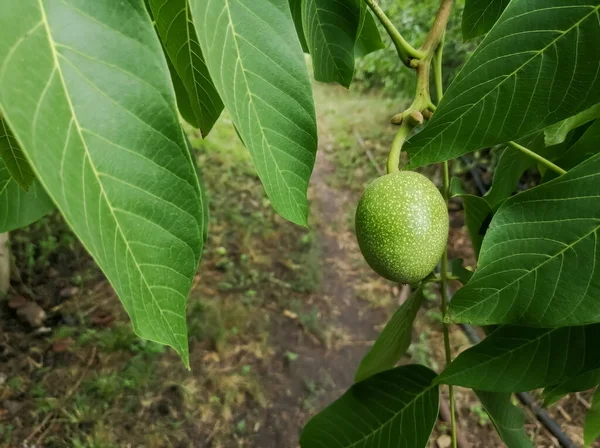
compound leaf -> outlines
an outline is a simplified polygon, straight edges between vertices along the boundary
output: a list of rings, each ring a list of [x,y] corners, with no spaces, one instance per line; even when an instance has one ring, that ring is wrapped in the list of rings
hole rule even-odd
[[[549,146],[561,143],[565,140],[570,131],[586,123],[595,119],[600,118],[600,103],[599,103],[586,110],[544,129],[545,140],[545,144]]]
[[[343,396],[311,419],[304,428],[300,440],[301,448],[348,448],[362,446],[393,446],[399,448],[425,448],[427,442],[437,418],[439,407],[439,388],[433,384],[436,374],[428,368],[418,365],[406,365],[380,373],[353,385]]]
[[[408,142],[407,149],[412,167],[455,158],[467,152],[517,139],[535,132],[599,103],[600,97],[600,23],[598,16],[600,6],[596,0],[513,0],[448,89],[434,115],[426,127]]]
[[[187,122],[200,129],[204,136],[208,134],[223,109],[223,104],[210,77],[203,55],[197,40],[196,31],[192,18],[188,0],[147,0],[150,6],[156,29],[165,50],[166,54],[187,92],[187,99],[182,94],[178,95],[178,105],[180,98],[184,98],[183,110],[187,110],[190,106],[194,114],[182,114]]]
[[[462,18],[462,32],[464,40],[469,40],[486,34],[493,26],[504,11],[510,0],[466,0]]]
[[[393,368],[404,354],[410,345],[412,337],[413,322],[424,298],[422,288],[417,288],[410,296],[398,309],[386,325],[372,347],[362,360],[355,375],[355,382],[359,382],[377,373]]]
[[[477,395],[493,423],[499,435],[508,448],[533,448],[533,445],[527,436],[524,426],[525,420],[525,415],[524,411],[511,403],[511,394],[480,391],[474,391]]]
[[[3,162],[3,165],[8,171],[14,180],[23,190],[27,191],[36,177],[31,169],[14,136],[7,125],[4,119],[0,115],[0,158]]]
[[[527,327],[501,326],[495,330],[481,342],[461,353],[438,377],[437,382],[493,392],[515,392],[526,391],[558,383],[565,379],[600,367],[600,361],[594,349],[594,343],[600,336],[600,323],[586,326],[545,329]]]
[[[600,153],[572,169],[565,175],[506,200],[495,214],[483,242],[477,270],[468,284],[456,293],[449,308],[449,316],[452,321],[482,325],[501,324],[525,324],[530,326],[547,327],[578,325],[600,322],[600,276],[598,272],[600,265],[600,246],[598,242],[600,195]]]
[[[0,233],[8,232],[28,225],[36,221],[53,209],[52,202],[38,182],[34,179],[30,184],[28,191],[24,191],[18,184],[11,174],[1,158],[0,159]]]
[[[84,0],[27,0],[0,4],[0,108],[38,178],[65,218],[113,285],[131,318],[134,329],[141,337],[173,346],[189,366],[185,305],[201,252],[204,223],[199,183],[178,118],[173,90],[161,46],[142,1],[92,2]]]
[[[288,0],[191,0],[192,8],[200,42],[210,74],[240,136],[251,154],[259,176],[276,211],[289,220],[306,226],[308,207],[306,195],[309,179],[313,168],[317,146],[316,121],[310,83],[304,57],[293,23]]]

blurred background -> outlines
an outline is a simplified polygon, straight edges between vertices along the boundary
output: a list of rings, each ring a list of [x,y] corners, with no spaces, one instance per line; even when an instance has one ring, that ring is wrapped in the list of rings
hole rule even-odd
[[[353,229],[354,208],[365,186],[381,173],[394,132],[388,118],[411,104],[415,75],[400,64],[392,47],[359,60],[355,84],[350,92],[338,86],[313,84],[319,127],[319,152],[310,187],[310,228],[304,229],[283,220],[271,208],[247,152],[241,144],[227,115],[223,116],[205,141],[193,129],[187,129],[210,201],[210,234],[187,307],[192,369],[188,372],[172,350],[136,338],[124,311],[108,282],[56,212],[9,236],[12,259],[11,287],[0,303],[0,447],[233,447],[294,448],[304,422],[350,387],[356,367],[392,313],[410,291],[375,276],[358,251]],[[402,362],[419,362],[439,371],[444,359],[437,286],[426,289],[427,303],[418,316],[408,357]],[[457,401],[463,447],[502,447],[485,411],[471,392],[459,389]],[[381,0],[382,7],[416,47],[425,33],[438,0]],[[491,183],[495,151],[482,151],[455,162],[454,169],[468,191],[475,192]],[[462,44],[459,18],[462,11],[460,1],[446,37],[445,74],[447,85],[477,43]],[[580,442],[585,396],[575,395],[560,401],[550,412],[574,441]],[[451,203],[450,258],[462,258],[473,268],[475,260],[464,225],[461,203]],[[447,400],[443,400],[440,420],[430,441],[432,447],[449,448]],[[528,415],[527,429],[539,447],[559,446],[537,420]],[[457,327],[451,334],[454,353],[469,347],[469,341]],[[435,166],[423,171],[439,185],[442,175]],[[535,171],[524,176],[524,185],[537,180]]]

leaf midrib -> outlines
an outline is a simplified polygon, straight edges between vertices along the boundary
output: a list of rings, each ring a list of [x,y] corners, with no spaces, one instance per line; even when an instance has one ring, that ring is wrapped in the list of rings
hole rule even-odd
[[[135,255],[131,248],[127,239],[116,216],[112,205],[107,196],[102,183],[91,158],[87,145],[82,133],[82,129],[76,115],[62,71],[55,46],[56,44],[52,36],[49,23],[43,3],[43,0],[38,0],[39,7],[42,17],[42,22],[45,29],[54,64],[54,69],[58,73],[71,114],[73,122],[76,127],[89,164],[93,172],[105,202],[109,209],[117,228],[138,271],[154,303],[171,332],[171,339],[177,344],[182,357],[185,352],[170,323],[166,317],[153,292],[143,272],[140,267]],[[135,316],[135,305],[131,304],[132,315]],[[86,244],[82,241],[85,246]]]
[[[600,10],[600,6],[597,6],[589,13],[583,17],[569,28],[563,32],[543,48],[535,52],[534,56],[533,56],[518,67],[511,73],[503,76],[505,77],[492,89],[474,103],[469,106],[466,110],[446,125],[442,127],[442,131],[432,137],[428,143],[420,149],[414,153],[413,158],[416,158],[426,147],[430,146],[432,141],[437,140],[442,133],[448,128],[454,125],[458,121],[462,119],[464,115],[470,112],[493,92],[497,89],[509,79],[516,75],[520,70],[566,35],[574,29],[579,27],[581,23],[588,19],[588,17]],[[539,11],[538,9],[533,12]]]

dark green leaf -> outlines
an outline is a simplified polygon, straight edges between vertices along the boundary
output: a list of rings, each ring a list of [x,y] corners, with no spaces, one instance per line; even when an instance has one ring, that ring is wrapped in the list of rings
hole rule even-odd
[[[169,59],[186,90],[188,98],[184,103],[184,110],[191,105],[193,116],[189,114],[181,115],[194,126],[200,129],[203,135],[207,135],[223,109],[223,105],[211,79],[198,42],[188,0],[148,0],[150,5],[156,29]],[[180,93],[177,100],[183,97]]]
[[[588,412],[586,418],[584,429],[584,445],[589,448],[600,436],[600,386],[595,392],[592,399],[591,403],[591,407]]]
[[[385,45],[382,40],[377,25],[373,16],[367,8],[363,7],[362,10],[362,27],[357,40],[355,48],[355,57],[361,57],[373,52],[385,48]]]
[[[499,435],[508,448],[533,448],[533,444],[528,438],[524,428],[525,418],[524,411],[511,403],[511,394],[480,391],[474,391],[477,395],[491,419]]]
[[[363,359],[355,375],[355,381],[359,382],[371,376],[383,371],[393,368],[407,350],[411,342],[413,322],[418,311],[423,301],[423,297],[422,288],[418,288],[398,309],[389,321],[372,347]]]
[[[357,0],[302,0],[302,21],[307,43],[312,58],[315,80],[326,82],[336,82],[348,88],[353,80],[354,70],[355,51],[359,55],[369,51],[369,46],[373,43],[370,38],[357,45],[361,32],[365,27],[366,20],[370,19],[365,32],[378,36],[378,31],[373,28],[372,18],[366,9],[365,2]]]
[[[600,340],[600,324],[586,326],[545,329],[526,327],[502,326],[495,330],[481,342],[461,353],[439,376],[437,382],[493,392],[515,392],[526,391],[559,383],[565,379],[600,367],[600,360],[595,349],[596,340]]]
[[[457,178],[452,178],[451,191],[452,197],[458,197],[462,199],[466,223],[472,242],[473,248],[478,258],[482,242],[493,214],[492,209],[486,200],[478,196],[467,194],[460,187],[460,180]]]
[[[201,47],[216,87],[244,143],[249,149],[260,178],[275,209],[284,217],[295,223],[306,225],[308,208],[306,194],[309,180],[314,163],[317,146],[316,121],[310,83],[304,58],[294,27],[288,0],[192,0],[192,7]]]
[[[450,267],[452,275],[458,277],[459,281],[465,286],[470,280],[473,274],[473,271],[466,269],[463,265],[463,260],[460,258],[450,260]]]
[[[462,32],[464,40],[469,40],[487,33],[497,21],[508,4],[511,0],[466,0],[462,18]]]
[[[597,0],[513,0],[481,44],[449,87],[434,115],[425,128],[408,142],[407,149],[412,167],[451,159],[470,151],[514,140],[542,129],[590,107],[600,101],[600,35],[599,6]]]
[[[600,384],[600,369],[595,369],[583,373],[571,378],[566,379],[560,383],[545,388],[543,392],[544,406],[548,406],[554,403],[566,395],[570,393],[588,390],[593,388]]]
[[[308,47],[304,33],[302,23],[302,0],[289,0],[290,9],[294,23],[297,35],[301,45],[302,49],[305,53],[309,53]]]
[[[555,145],[563,142],[570,131],[586,123],[595,119],[600,118],[600,103],[599,103],[586,110],[564,120],[549,127],[544,130],[545,140],[545,144],[548,146]]]
[[[301,448],[342,448],[374,446],[393,446],[397,448],[425,448],[427,442],[437,418],[439,406],[439,388],[432,384],[436,374],[428,368],[418,365],[407,365],[380,373],[354,385],[340,398],[310,420],[303,430],[300,440]]]
[[[31,185],[35,178],[30,166],[20,148],[14,136],[8,127],[4,119],[0,115],[0,158],[3,162],[3,167],[8,170],[13,179],[23,190],[27,191]]]
[[[0,158],[0,233],[8,232],[25,226],[34,222],[52,210],[53,206],[52,202],[36,179],[31,184],[27,192],[22,189],[14,179],[1,158]]]
[[[455,322],[472,323],[480,325],[501,324],[523,324],[542,327],[577,325],[600,322],[600,276],[597,271],[600,264],[600,246],[598,242],[600,195],[600,155],[597,155],[560,177],[508,199],[495,214],[483,243],[477,269],[471,281],[456,293],[449,308],[449,318]]]
[[[161,46],[142,2],[91,2],[84,0],[47,0],[42,2],[0,2],[0,104],[2,112],[41,182],[66,219],[113,285],[131,318],[135,330],[141,337],[173,346],[188,365],[188,345],[185,314],[186,301],[202,250],[203,206],[197,177],[178,118],[173,90]]]

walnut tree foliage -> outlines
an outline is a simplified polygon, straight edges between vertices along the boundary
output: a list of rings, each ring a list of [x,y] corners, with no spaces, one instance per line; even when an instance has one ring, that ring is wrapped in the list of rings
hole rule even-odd
[[[139,337],[172,346],[189,367],[185,305],[202,252],[208,223],[205,194],[181,122],[181,117],[206,137],[224,109],[250,155],[274,210],[293,223],[307,226],[307,189],[316,156],[318,135],[306,55],[310,53],[315,79],[350,87],[358,58],[384,48],[388,33],[400,57],[399,70],[416,72],[418,79],[414,103],[401,116],[400,131],[390,153],[391,166],[402,148],[409,154],[409,168],[451,161],[464,154],[493,146],[502,148],[490,192],[481,197],[464,193],[457,179],[444,181],[444,195],[462,201],[479,262],[473,275],[456,260],[442,259],[442,268],[423,280],[444,283],[451,274],[463,284],[447,308],[443,302],[444,324],[463,323],[493,327],[486,339],[460,354],[440,373],[416,364],[395,367],[409,346],[413,321],[422,303],[421,287],[398,309],[360,365],[354,386],[307,424],[299,440],[302,448],[391,447],[425,447],[438,415],[440,388],[455,385],[474,389],[507,447],[533,447],[524,430],[524,413],[511,403],[511,393],[543,387],[546,401],[599,385],[600,263],[600,0],[467,0],[461,6],[463,39],[477,46],[436,106],[431,102],[430,84],[441,98],[444,33],[453,0],[442,0],[414,49],[401,36],[403,23],[393,23],[373,0],[24,0],[0,2],[0,232],[13,231],[57,208],[114,287]],[[599,395],[596,391],[584,429],[586,445],[600,436]],[[540,185],[514,194],[521,174],[534,166],[540,171]],[[447,34],[445,45],[460,48],[460,38]]]

